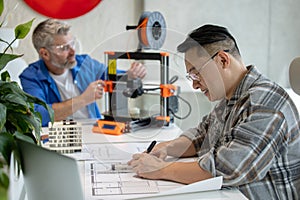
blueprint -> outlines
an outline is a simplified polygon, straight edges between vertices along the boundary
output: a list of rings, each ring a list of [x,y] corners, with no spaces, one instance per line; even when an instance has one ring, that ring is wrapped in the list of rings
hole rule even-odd
[[[85,151],[89,153],[94,158],[93,160],[89,159],[84,161],[84,177],[85,199],[126,199],[149,196],[154,196],[162,194],[169,194],[176,193],[201,191],[202,190],[211,190],[220,189],[222,184],[222,179],[212,179],[211,182],[205,182],[200,185],[201,182],[189,185],[180,184],[171,181],[159,180],[149,180],[138,177],[126,163],[131,159],[132,154],[145,151],[150,143],[112,143],[110,144],[90,144],[85,147]],[[186,162],[191,161],[195,161],[195,158],[180,160]]]
[[[86,192],[86,199],[121,199],[133,197],[138,195],[153,194],[177,188],[183,185],[169,181],[160,181],[143,179],[135,176],[135,175],[130,168],[126,168],[125,163],[105,162],[100,163],[99,161],[85,161],[85,187],[89,187],[89,190],[85,190]],[[124,166],[120,168],[114,170],[114,166]]]

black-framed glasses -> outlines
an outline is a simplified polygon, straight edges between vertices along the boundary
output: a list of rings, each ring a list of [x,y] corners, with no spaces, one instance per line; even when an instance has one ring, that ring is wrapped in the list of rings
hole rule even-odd
[[[210,57],[202,66],[198,71],[197,69],[197,73],[187,73],[186,78],[191,81],[201,81],[199,74],[200,74],[201,70],[203,70],[210,62],[211,61],[213,60],[215,56],[217,56],[220,51],[218,51]],[[225,52],[229,52],[229,50],[222,50]],[[191,70],[195,69],[195,68],[194,66]]]

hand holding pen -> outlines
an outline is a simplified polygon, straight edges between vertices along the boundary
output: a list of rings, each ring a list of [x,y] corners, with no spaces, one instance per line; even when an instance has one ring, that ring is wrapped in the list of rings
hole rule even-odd
[[[161,142],[157,144],[156,141],[153,141],[148,148],[152,147],[151,148],[151,149],[149,152],[148,150],[144,152],[152,155],[153,155],[163,160],[165,160],[167,157],[167,149],[169,145],[169,143],[167,142]]]
[[[161,159],[157,157],[153,151],[157,141],[153,141],[148,147],[144,153],[138,153],[133,155],[131,160],[127,164],[132,167],[133,171],[138,175],[136,176],[147,178],[151,178],[155,179],[159,178],[161,169],[164,169],[168,164],[168,163]],[[159,151],[159,149],[155,148],[156,149]]]
[[[122,173],[127,172],[131,172],[132,170],[133,169],[126,164],[118,163],[113,164],[111,166],[111,170],[113,171],[124,172]],[[148,153],[150,153],[154,147],[156,143],[155,139],[154,141],[152,141],[148,147],[145,152]]]
[[[148,148],[147,147],[146,153],[150,153],[156,144],[157,143],[154,139],[154,141],[152,141]]]

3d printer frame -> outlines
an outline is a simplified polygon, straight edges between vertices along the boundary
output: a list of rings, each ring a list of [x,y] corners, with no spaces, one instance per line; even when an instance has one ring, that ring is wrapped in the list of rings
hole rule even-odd
[[[113,101],[115,101],[114,92],[117,81],[118,83],[117,68],[117,60],[120,59],[146,60],[153,60],[160,61],[160,116],[156,116],[155,120],[160,120],[166,125],[167,125],[174,120],[173,116],[170,116],[169,107],[169,97],[174,95],[174,91],[176,90],[176,86],[168,84],[169,80],[169,54],[166,52],[109,52],[105,52],[105,61],[107,65],[108,69],[106,75],[106,86],[103,90],[109,94],[105,96],[105,112],[101,114],[103,115],[105,120],[122,121],[127,121],[130,119],[123,118],[114,112],[118,103]]]

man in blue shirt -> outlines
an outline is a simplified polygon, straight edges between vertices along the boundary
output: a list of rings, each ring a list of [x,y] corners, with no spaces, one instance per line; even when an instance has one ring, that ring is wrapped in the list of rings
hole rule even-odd
[[[39,24],[34,30],[32,36],[33,44],[39,55],[40,60],[30,64],[20,75],[21,83],[24,91],[46,102],[54,111],[54,120],[58,121],[66,119],[70,117],[78,119],[81,118],[100,118],[101,116],[99,109],[95,101],[103,96],[104,77],[106,66],[87,55],[76,55],[75,48],[76,41],[74,37],[70,32],[70,25],[60,21],[52,19],[47,19]],[[128,77],[133,78],[143,78],[146,74],[146,69],[141,63],[134,62],[127,72]],[[42,115],[42,125],[47,126],[50,119],[48,111],[42,105],[35,105],[35,109]]]

